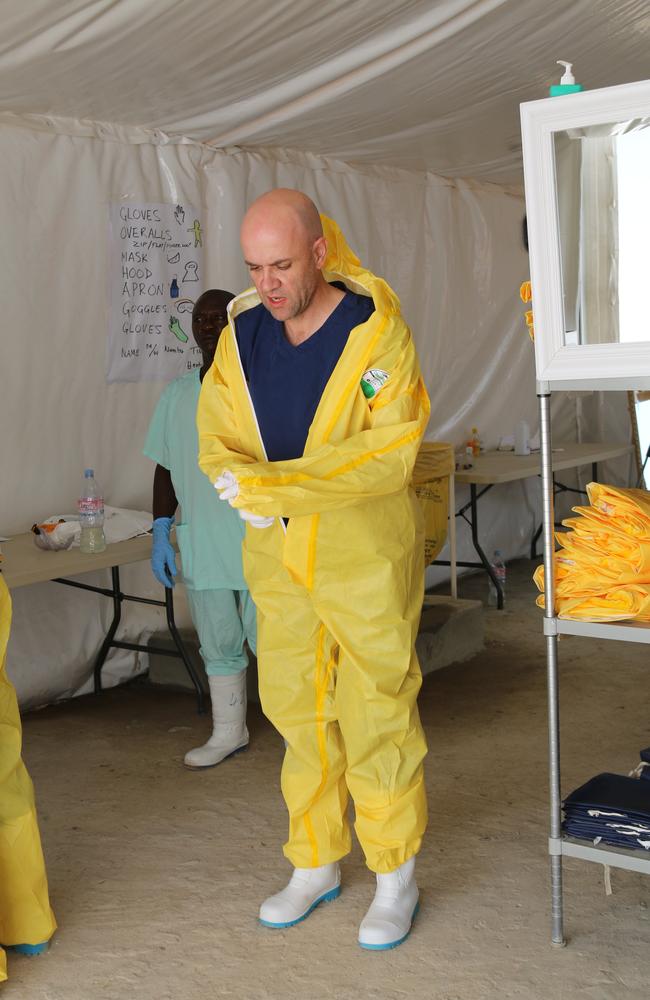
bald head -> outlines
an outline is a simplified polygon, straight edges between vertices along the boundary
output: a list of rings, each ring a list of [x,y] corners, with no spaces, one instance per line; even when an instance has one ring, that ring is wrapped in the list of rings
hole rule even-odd
[[[323,230],[318,210],[312,200],[304,193],[293,189],[279,188],[270,191],[255,200],[248,209],[242,223],[241,232],[242,244],[246,238],[255,237],[267,230],[284,230],[292,233],[310,245],[316,240],[323,237]]]
[[[313,202],[302,192],[291,189],[275,189],[258,198],[247,211],[241,226],[241,242],[245,260],[262,302],[275,318],[285,323],[303,315],[317,301],[327,294],[329,288],[321,272],[327,255],[327,245],[318,211]]]

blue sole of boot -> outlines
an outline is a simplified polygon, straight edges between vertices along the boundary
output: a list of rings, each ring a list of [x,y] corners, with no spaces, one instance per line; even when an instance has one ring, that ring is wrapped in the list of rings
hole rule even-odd
[[[311,914],[314,909],[322,903],[332,901],[340,896],[341,888],[342,887],[338,886],[333,889],[328,891],[320,897],[310,906],[306,912],[299,917],[293,920],[285,922],[274,922],[266,921],[259,917],[259,923],[266,927],[274,929],[280,929],[294,926],[307,918]]]
[[[33,956],[41,955],[47,951],[49,946],[49,941],[48,941],[37,944],[19,944],[7,946],[3,946],[7,951],[24,955]]]
[[[394,941],[383,944],[370,944],[359,941],[359,945],[365,950],[380,951],[390,950],[399,946],[407,939],[410,934],[416,917],[419,910],[419,901],[415,907],[411,919],[411,923],[408,930],[405,935]]]

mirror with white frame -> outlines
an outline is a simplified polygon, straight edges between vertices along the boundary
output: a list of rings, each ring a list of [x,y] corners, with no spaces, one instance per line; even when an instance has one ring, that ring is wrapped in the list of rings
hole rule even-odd
[[[650,119],[561,130],[554,133],[557,205],[562,267],[565,345],[650,341],[650,312],[644,306],[644,290],[648,282],[650,227]]]
[[[650,385],[650,311],[645,304],[650,279],[650,81],[522,104],[522,130],[538,380],[562,387],[643,388]]]

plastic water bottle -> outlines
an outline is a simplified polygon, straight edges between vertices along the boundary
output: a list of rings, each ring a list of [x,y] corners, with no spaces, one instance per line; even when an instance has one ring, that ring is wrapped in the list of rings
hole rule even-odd
[[[78,502],[78,510],[81,527],[80,544],[80,551],[89,554],[102,552],[106,547],[106,543],[103,526],[104,522],[104,499],[101,490],[94,477],[94,469],[85,469],[84,474],[83,487]]]
[[[506,565],[502,557],[500,550],[495,550],[491,564],[492,570],[500,585],[502,592],[505,605],[506,581]],[[498,594],[495,586],[491,578],[488,578],[489,582],[488,603],[491,606],[498,607]]]
[[[472,435],[467,444],[467,448],[471,450],[473,456],[478,457],[481,453],[481,443],[477,427],[472,427]]]

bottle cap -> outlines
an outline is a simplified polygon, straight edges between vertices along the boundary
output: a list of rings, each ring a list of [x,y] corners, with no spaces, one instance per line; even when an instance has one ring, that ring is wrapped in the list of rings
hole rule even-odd
[[[87,478],[94,478],[94,470],[90,468],[88,468],[84,470],[84,477]]]
[[[572,72],[572,63],[562,60],[557,60],[557,64],[565,66],[565,70],[561,78],[560,83],[562,85],[571,85],[575,84],[575,78]]]

